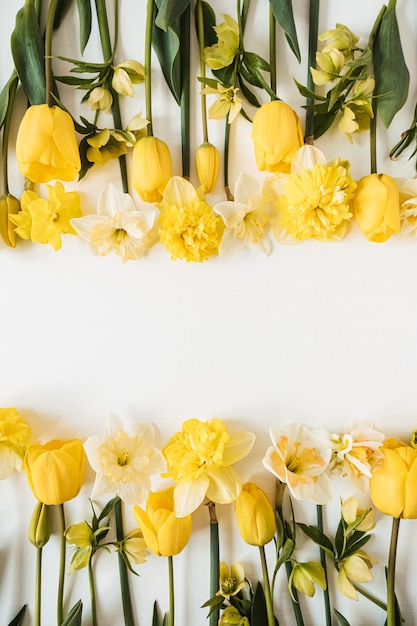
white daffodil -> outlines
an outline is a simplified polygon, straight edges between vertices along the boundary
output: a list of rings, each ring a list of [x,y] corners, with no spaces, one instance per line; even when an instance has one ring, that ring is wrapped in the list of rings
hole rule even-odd
[[[263,254],[268,256],[273,248],[267,233],[270,219],[266,207],[266,201],[262,193],[262,188],[259,182],[253,177],[242,172],[238,177],[234,191],[234,201],[226,201],[218,203],[212,209],[222,217],[226,227],[219,248],[219,254],[223,255],[237,247],[245,246],[258,248]]]
[[[103,256],[113,252],[125,262],[129,260],[136,260],[140,258],[145,250],[151,245],[152,241],[150,234],[156,219],[156,209],[150,209],[138,210],[129,194],[121,193],[110,183],[102,191],[98,199],[97,214],[90,215],[70,220],[72,226],[82,238],[90,243],[93,253]]]
[[[150,476],[159,473],[165,469],[165,463],[159,447],[159,431],[154,424],[145,422],[133,424],[124,429],[122,421],[116,415],[110,415],[104,436],[92,436],[87,439],[84,446],[90,464],[96,473],[96,478],[91,499],[97,498],[106,493],[113,493],[119,496],[126,504],[137,505],[145,501],[151,488],[151,481]]]
[[[331,458],[331,449],[321,432],[310,430],[302,424],[294,423],[288,425],[284,428],[271,429],[270,433],[273,445],[269,447],[263,460],[263,465],[282,482],[286,484],[292,496],[299,500],[307,500],[323,505],[331,499],[330,480],[325,471]]]
[[[412,179],[402,180],[398,180],[400,195],[400,224],[401,222],[400,235],[403,236],[413,238],[417,238],[417,178]]]

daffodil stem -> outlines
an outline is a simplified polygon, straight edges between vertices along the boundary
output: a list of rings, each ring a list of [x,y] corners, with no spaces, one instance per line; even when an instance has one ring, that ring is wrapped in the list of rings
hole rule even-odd
[[[52,38],[55,15],[59,1],[60,0],[51,0],[48,9],[45,31],[45,94],[46,102],[50,107],[53,103],[52,92],[52,83],[53,79],[52,72]]]
[[[153,136],[152,113],[152,92],[151,69],[152,38],[152,31],[154,19],[154,0],[148,0],[147,5],[146,23],[145,32],[145,52],[144,56],[145,68],[145,101],[146,119],[148,120],[147,131],[148,136]]]
[[[325,610],[326,626],[331,626],[332,622],[331,615],[331,610],[329,593],[328,586],[328,578],[327,571],[326,554],[323,548],[320,545],[319,551],[320,557],[320,561],[324,572],[324,576],[326,585],[323,591],[324,602]],[[317,505],[316,507],[317,525],[319,530],[323,533],[323,509],[322,505]]]
[[[277,68],[276,53],[277,55],[276,46],[276,22],[271,3],[269,6],[269,49],[270,77],[270,86],[272,91],[276,94],[277,88]]]
[[[292,605],[295,618],[297,626],[304,626],[304,622],[300,606],[298,599],[298,595],[297,590],[293,588],[291,596]],[[285,530],[285,522],[283,514],[282,499],[281,502],[276,504],[276,511],[282,522],[283,526]],[[292,564],[288,559],[285,564],[287,578],[289,581],[291,576],[292,570]]]
[[[206,65],[203,58],[204,43],[204,20],[202,0],[197,0],[197,23],[199,47],[200,63],[200,75],[203,80],[206,76]],[[203,136],[203,141],[208,143],[208,134],[207,111],[206,95],[202,93],[200,94],[201,110],[201,116]]]
[[[310,0],[309,23],[308,61],[307,78],[307,88],[314,92],[314,84],[311,73],[310,68],[315,66],[315,59],[317,47],[319,20],[320,4],[320,0]],[[305,142],[312,144],[314,140],[314,111],[310,110],[306,110]],[[315,103],[313,98],[307,98],[306,104],[309,106]]]
[[[210,519],[210,597],[215,596],[218,589],[220,576],[219,553],[219,533],[218,522],[216,514],[215,503],[211,501],[208,504],[209,515]],[[209,618],[209,626],[217,626],[219,618],[219,610],[212,612]]]
[[[65,519],[65,512],[64,505],[63,503],[59,505],[60,529],[60,561],[58,585],[57,614],[57,626],[61,626],[63,622],[63,609],[64,587],[65,574],[66,554],[66,545],[65,530],[66,526]]]
[[[182,174],[184,178],[190,179],[190,28],[191,10],[190,3],[180,17],[181,54],[181,64],[182,80],[180,108],[181,112],[181,129],[182,151]]]
[[[43,547],[37,548],[36,569],[36,582],[35,605],[35,617],[34,626],[41,626],[41,598],[42,576],[42,553]]]
[[[113,60],[116,51],[118,36],[118,21],[119,5],[118,0],[114,0],[115,30],[115,39],[114,46],[112,47],[109,28],[106,5],[105,0],[95,0],[97,17],[99,29],[103,57],[106,62]],[[115,129],[122,129],[122,123],[119,99],[116,91],[110,86],[112,98],[112,113]],[[124,154],[119,156],[119,164],[122,183],[123,192],[128,194],[128,184],[126,158]]]
[[[396,558],[400,518],[393,517],[392,522],[391,538],[390,543],[388,563],[387,578],[387,626],[395,626],[396,622],[395,615],[396,615],[395,606],[395,580]]]
[[[9,93],[9,101],[4,121],[1,147],[0,178],[0,194],[6,194],[9,192],[8,177],[8,148],[12,113],[13,111],[18,82],[18,78],[16,73],[14,70],[14,76],[12,76],[9,82],[10,86]]]
[[[175,605],[174,586],[173,556],[168,556],[168,562],[169,584],[169,617],[168,626],[174,626]]]
[[[89,584],[91,604],[92,618],[93,626],[97,626],[96,598],[95,589],[94,576],[92,564],[92,558],[89,559],[88,566],[88,570]]]
[[[266,560],[265,549],[263,545],[259,547],[259,551],[261,563],[263,579],[263,583],[267,614],[268,626],[275,626],[275,619],[274,615],[272,599],[271,590],[267,565]]]
[[[134,621],[133,610],[130,591],[128,577],[128,573],[126,565],[120,553],[118,555],[120,584],[121,588],[122,601],[125,626],[134,626]],[[124,539],[122,504],[120,498],[115,505],[116,533],[116,537],[119,542]]]

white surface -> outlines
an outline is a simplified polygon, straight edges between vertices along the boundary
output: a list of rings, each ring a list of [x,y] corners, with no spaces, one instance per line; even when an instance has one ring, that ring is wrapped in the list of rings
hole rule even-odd
[[[114,412],[127,422],[150,420],[158,424],[164,444],[186,419],[220,417],[231,430],[249,429],[258,436],[252,454],[238,466],[245,480],[255,480],[272,495],[274,480],[260,464],[269,442],[268,429],[273,424],[298,421],[343,432],[354,420],[369,419],[388,435],[407,439],[416,426],[417,244],[394,238],[384,244],[370,244],[355,226],[343,242],[331,244],[310,242],[288,247],[276,245],[269,259],[247,251],[225,258],[213,258],[203,264],[173,263],[160,243],[151,249],[145,259],[123,265],[117,257],[94,257],[80,238],[65,236],[61,252],[55,253],[50,247],[20,241],[15,251],[0,247],[1,301],[0,406],[16,406],[40,440],[102,434],[109,412]],[[25,602],[29,604],[25,625],[33,622],[35,550],[26,539],[26,529],[35,502],[22,474],[0,482],[0,574],[1,622],[7,624]],[[177,625],[205,624],[206,610],[199,608],[209,595],[208,513],[203,509],[195,513],[192,539],[184,553],[175,558]],[[387,132],[379,126],[379,169],[396,177],[414,176],[414,162],[390,163],[384,155],[411,121],[417,94],[415,62],[417,11],[412,0],[398,0],[398,12],[411,80],[409,101]],[[299,66],[279,36],[279,94],[303,115],[302,103],[290,77],[306,82],[307,3],[294,3],[303,63]],[[163,610],[168,610],[165,560],[151,556],[132,583],[140,626],[150,624],[152,603],[157,597]],[[417,554],[412,539],[416,521],[401,523],[398,557],[397,592],[407,623],[414,623],[417,610],[412,582]],[[320,32],[342,21],[366,40],[381,3],[352,0],[348,4],[322,1]],[[154,59],[154,133],[169,143],[179,175],[179,110],[169,96]],[[257,549],[243,544],[234,525],[232,507],[219,506],[221,560],[243,562],[249,578],[260,577]],[[116,557],[102,554],[96,563],[100,625],[121,624]],[[121,32],[118,59],[135,58],[143,62],[144,1],[122,0],[120,18]],[[368,134],[356,137],[352,147],[336,130],[316,143],[330,159],[340,155],[350,158],[354,177],[369,173]],[[232,132],[231,184],[242,170],[263,178],[255,169],[249,125],[241,118]],[[378,560],[369,590],[384,599],[384,574],[390,530],[390,521],[380,516],[369,550]],[[53,541],[45,548],[43,626],[54,625],[58,550]],[[92,212],[99,189],[110,179],[119,184],[117,162],[90,171],[83,183],[66,186],[79,189],[86,212]],[[253,0],[246,47],[267,56],[267,1]],[[383,614],[366,602],[348,602],[332,591],[333,604],[356,626],[383,623]],[[11,71],[8,40],[20,2],[2,10],[0,76],[2,85]],[[84,601],[84,624],[91,624],[86,569],[67,578],[67,609],[81,596]],[[78,17],[73,10],[54,40],[54,54],[77,56],[79,51],[72,45]],[[91,471],[81,495],[66,506],[68,524],[90,518],[88,499],[94,479]],[[293,622],[286,597],[285,580],[279,580],[275,612],[284,626]],[[315,599],[302,602],[308,626],[324,624],[320,592]],[[136,100],[123,102],[124,123],[145,105],[143,87],[136,88]],[[84,56],[87,60],[102,60],[96,30]],[[314,504],[296,508],[299,520],[314,523]],[[220,146],[224,122],[210,122],[210,138]],[[19,196],[22,183],[12,157],[12,192]],[[234,12],[234,2],[212,1],[217,14]],[[201,142],[198,102],[192,135],[195,146]],[[73,111],[80,94],[63,90],[65,103]],[[333,531],[338,502],[327,514]],[[220,184],[209,200],[214,203],[223,197]],[[125,512],[128,529],[134,524],[129,511]]]

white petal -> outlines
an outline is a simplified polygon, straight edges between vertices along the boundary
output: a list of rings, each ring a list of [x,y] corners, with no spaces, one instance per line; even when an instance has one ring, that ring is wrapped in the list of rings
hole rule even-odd
[[[250,247],[254,248],[258,251],[259,251],[266,256],[269,256],[272,251],[272,243],[269,237],[266,236],[256,242],[249,242]]]
[[[204,500],[210,482],[208,476],[203,475],[196,479],[188,481],[183,481],[177,484],[174,489],[174,501],[175,513],[177,517],[183,517],[193,512]]]
[[[70,224],[78,234],[81,237],[85,240],[91,243],[91,233],[93,228],[98,224],[109,224],[108,218],[102,216],[94,215],[88,215],[78,218],[74,218],[70,219]]]
[[[112,217],[116,215],[118,211],[122,211],[126,212],[136,209],[132,199],[129,194],[118,191],[114,185],[110,182],[101,192],[98,198],[97,205],[97,214]]]
[[[219,247],[219,256],[225,256],[236,252],[241,249],[244,245],[244,241],[236,237],[235,236],[233,230],[229,228],[226,228],[223,233],[221,241]]]
[[[151,485],[149,477],[145,477],[143,481],[139,483],[119,483],[117,490],[117,493],[123,502],[132,506],[139,505],[145,502],[150,490]]]
[[[16,466],[16,462],[17,458],[16,454],[9,449],[6,445],[0,445],[0,481],[10,476],[13,472]]]
[[[256,438],[254,434],[250,432],[243,431],[241,432],[234,432],[230,433],[230,441],[225,445],[223,455],[223,464],[227,466],[232,465],[245,457],[249,453],[253,446]]]
[[[298,174],[306,169],[310,170],[316,165],[327,165],[327,159],[322,151],[315,147],[307,144],[301,147],[296,153],[291,163],[291,174]]]
[[[100,472],[100,457],[98,453],[99,448],[107,442],[107,437],[99,436],[90,436],[84,443],[84,448],[90,465],[95,472]]]
[[[128,426],[125,430],[128,435],[132,437],[139,436],[145,446],[154,447],[160,445],[160,435],[158,427],[154,423],[150,422],[140,422]]]
[[[240,494],[242,487],[242,482],[240,476],[234,467],[221,467],[212,472],[206,472],[206,473],[210,480],[210,484],[206,492],[206,497],[216,503],[223,504],[227,504],[235,501]]]
[[[97,473],[91,497],[92,500],[94,500],[106,493],[115,493],[115,488],[116,490],[117,485],[109,480],[104,474]]]
[[[121,221],[121,227],[127,232],[129,236],[138,239],[142,239],[151,229],[154,224],[156,216],[156,211],[154,210],[142,211],[144,212],[132,211],[124,215]]]
[[[255,195],[259,195],[261,191],[261,186],[256,178],[248,174],[242,172],[239,176],[236,183],[234,193],[235,202],[239,203],[248,204],[249,198]]]
[[[227,227],[231,228],[235,228],[239,224],[240,224],[247,212],[247,208],[246,204],[235,202],[229,201],[225,201],[217,204],[213,206],[213,211],[222,217]]]
[[[165,201],[171,205],[180,206],[187,206],[193,203],[197,198],[196,192],[192,184],[180,176],[173,176],[168,182],[165,188],[163,196]]]

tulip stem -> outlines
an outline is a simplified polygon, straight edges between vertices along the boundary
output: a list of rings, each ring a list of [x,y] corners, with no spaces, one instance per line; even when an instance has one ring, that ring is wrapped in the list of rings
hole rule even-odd
[[[218,589],[220,576],[219,555],[219,533],[218,522],[216,514],[215,503],[210,500],[208,503],[208,508],[210,519],[210,597],[214,597]],[[209,626],[217,626],[219,618],[219,611],[217,610],[212,612],[209,618]]]
[[[304,626],[304,621],[298,598],[298,592],[294,587],[290,595],[294,614],[297,626]],[[276,510],[277,514],[282,522],[282,526],[285,534],[285,522],[283,514],[282,498],[282,494],[280,489],[276,489],[278,494],[279,492],[280,500],[277,499]],[[286,574],[289,582],[291,576],[292,570],[292,565],[288,559],[285,563]],[[284,541],[285,543],[286,536],[284,536]]]
[[[48,9],[45,31],[45,95],[46,103],[51,107],[53,103],[52,90],[52,84],[53,80],[52,69],[52,37],[55,15],[59,1],[60,0],[51,0]]]
[[[128,573],[126,565],[120,552],[118,553],[119,571],[120,583],[121,589],[124,620],[125,626],[134,626],[134,621],[132,604],[128,578]],[[115,504],[116,536],[118,542],[121,542],[124,538],[122,507],[122,504],[120,498]]]
[[[181,121],[182,164],[182,174],[185,179],[189,180],[190,176],[190,24],[191,14],[190,3],[180,17],[181,60],[181,99],[180,103]]]
[[[275,626],[275,620],[273,608],[272,598],[268,572],[265,553],[265,549],[264,545],[259,546],[259,551],[261,562],[263,581],[264,592],[266,605],[267,613],[268,626]]]
[[[174,580],[173,561],[173,557],[168,555],[168,562],[169,584],[169,615],[168,626],[174,626],[175,597],[174,594]]]
[[[269,52],[270,60],[269,58],[270,66],[270,86],[272,91],[276,94],[277,88],[277,80],[276,41],[276,22],[271,3],[269,6]]]
[[[41,598],[42,576],[42,547],[37,547],[36,570],[36,582],[35,605],[35,619],[34,626],[41,626]]]
[[[323,548],[320,545],[319,552],[320,556],[320,560],[324,573],[325,581],[326,585],[323,591],[325,611],[326,622],[326,626],[331,626],[332,622],[331,617],[331,610],[329,594],[328,585],[327,565],[326,560],[326,554]],[[318,528],[322,534],[323,532],[323,509],[322,505],[316,505],[317,524]]]
[[[145,102],[146,118],[148,122],[147,129],[147,136],[153,136],[152,113],[152,91],[151,68],[152,35],[152,31],[154,19],[154,0],[148,0],[147,5],[146,25],[145,34],[145,52],[144,56],[145,70]]]
[[[307,76],[307,87],[313,92],[315,88],[310,68],[310,67],[314,67],[316,63],[315,59],[317,47],[320,5],[320,0],[310,0],[309,23],[308,63]],[[314,111],[307,109],[306,114],[305,142],[308,144],[312,144],[314,140]],[[314,98],[307,98],[306,103],[308,107],[314,104]]]
[[[226,119],[225,131],[224,148],[224,185],[226,196],[228,201],[233,201],[234,199],[233,195],[230,189],[229,182],[229,158],[230,136],[230,131],[229,114],[227,114]]]
[[[206,76],[206,65],[203,58],[203,53],[205,41],[204,40],[204,20],[202,0],[197,0],[197,25],[199,46],[200,62],[200,75],[203,80]],[[208,133],[207,112],[206,93],[200,93],[201,111],[201,116],[203,136],[203,142],[208,142]]]
[[[93,570],[92,563],[92,558],[90,558],[88,563],[88,567],[89,585],[91,602],[92,620],[93,626],[97,626],[98,622],[97,621],[96,600],[95,587]]]
[[[387,576],[387,626],[396,626],[395,586],[395,579],[396,557],[398,538],[400,519],[393,517],[392,522],[391,538],[390,543]]]
[[[58,585],[57,617],[57,625],[60,626],[63,622],[63,608],[64,586],[65,574],[66,552],[66,546],[65,527],[66,529],[64,504],[63,503],[59,505],[60,527],[60,563]]]

